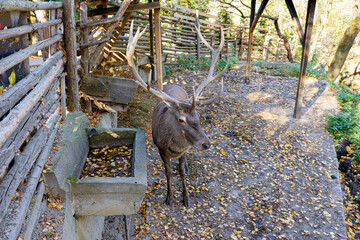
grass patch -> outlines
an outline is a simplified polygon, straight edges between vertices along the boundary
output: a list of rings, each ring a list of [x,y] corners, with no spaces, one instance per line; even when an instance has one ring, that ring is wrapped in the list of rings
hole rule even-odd
[[[166,66],[165,68],[166,74],[171,75],[176,72],[182,72],[187,70],[196,71],[205,71],[209,69],[211,63],[211,59],[206,57],[201,57],[199,61],[197,59],[195,55],[183,55],[178,58],[178,61],[176,65],[172,66]],[[222,71],[226,65],[227,63],[227,57],[218,60],[216,64],[215,71]],[[229,67],[235,66],[235,65],[239,63],[237,58],[233,56],[229,56]]]
[[[337,84],[334,82],[330,82],[331,86],[336,90],[336,95],[340,106],[340,110],[336,115],[327,115],[327,124],[326,128],[329,133],[333,135],[336,140],[341,140],[342,138],[346,138],[350,141],[352,150],[352,159],[359,162],[360,160],[360,104],[360,94],[344,84]]]

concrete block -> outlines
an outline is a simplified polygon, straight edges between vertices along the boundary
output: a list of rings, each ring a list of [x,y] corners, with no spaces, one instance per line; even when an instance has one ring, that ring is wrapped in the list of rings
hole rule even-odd
[[[69,113],[65,123],[60,126],[59,133],[60,135],[58,139],[60,146],[51,161],[53,164],[52,169],[44,173],[44,179],[47,187],[53,194],[55,196],[64,198],[68,185],[64,183],[67,177],[78,177],[86,160],[89,148],[87,134],[85,129],[89,127],[90,125],[88,118],[83,112],[75,112],[73,113]]]
[[[69,181],[69,198],[73,209],[78,216],[85,216],[94,215],[99,216],[122,215],[128,215],[136,213],[139,209],[147,188],[146,156],[145,135],[143,130],[114,128],[112,129],[96,129],[96,133],[93,133],[89,140],[90,147],[119,146],[125,144],[133,144],[132,169],[132,176],[119,178],[109,177],[94,177],[82,179],[75,181]]]

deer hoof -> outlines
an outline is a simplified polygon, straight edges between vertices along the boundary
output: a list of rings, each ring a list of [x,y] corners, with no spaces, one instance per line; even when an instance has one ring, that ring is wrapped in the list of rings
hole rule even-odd
[[[167,205],[172,205],[173,201],[172,198],[167,196],[165,202]]]
[[[185,207],[189,207],[190,205],[190,203],[188,199],[184,199],[183,202],[183,203]]]

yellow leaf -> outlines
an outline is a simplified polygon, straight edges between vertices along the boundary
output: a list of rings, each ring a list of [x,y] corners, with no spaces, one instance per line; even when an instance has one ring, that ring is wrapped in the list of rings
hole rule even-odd
[[[16,77],[15,70],[13,70],[9,77],[9,82],[11,86],[15,85],[16,81]]]
[[[293,188],[295,185],[293,182],[291,186]]]
[[[225,156],[226,154],[227,153],[223,150],[221,150],[221,154]]]
[[[0,86],[0,96],[4,91],[4,86]]]

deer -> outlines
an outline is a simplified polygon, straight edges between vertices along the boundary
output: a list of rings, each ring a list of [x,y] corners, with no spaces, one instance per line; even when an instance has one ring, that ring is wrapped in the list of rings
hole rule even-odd
[[[206,150],[210,148],[211,144],[209,139],[204,132],[200,124],[200,116],[196,109],[196,105],[207,105],[212,103],[219,98],[223,91],[223,80],[221,78],[220,89],[215,97],[205,100],[200,97],[205,87],[211,82],[221,77],[225,72],[229,64],[229,60],[226,66],[218,75],[213,76],[216,62],[224,45],[224,33],[221,27],[221,40],[218,49],[215,50],[205,39],[201,33],[199,28],[195,27],[196,32],[202,41],[211,51],[212,58],[208,74],[205,80],[199,85],[197,89],[193,88],[192,96],[190,98],[186,92],[180,85],[166,85],[162,91],[151,87],[151,71],[150,71],[147,83],[141,78],[136,68],[134,61],[134,57],[135,47],[138,40],[145,32],[146,28],[140,32],[140,27],[133,37],[133,23],[132,21],[129,33],[129,39],[126,51],[126,59],[137,83],[143,88],[158,98],[158,101],[155,106],[153,111],[152,126],[152,136],[154,144],[157,146],[159,153],[165,167],[165,173],[167,181],[167,194],[165,202],[167,205],[171,205],[173,201],[173,197],[171,177],[172,172],[171,170],[170,159],[179,159],[179,171],[182,184],[183,203],[186,208],[190,205],[189,199],[189,195],[186,184],[185,178],[188,171],[185,153],[193,146],[200,150]]]

